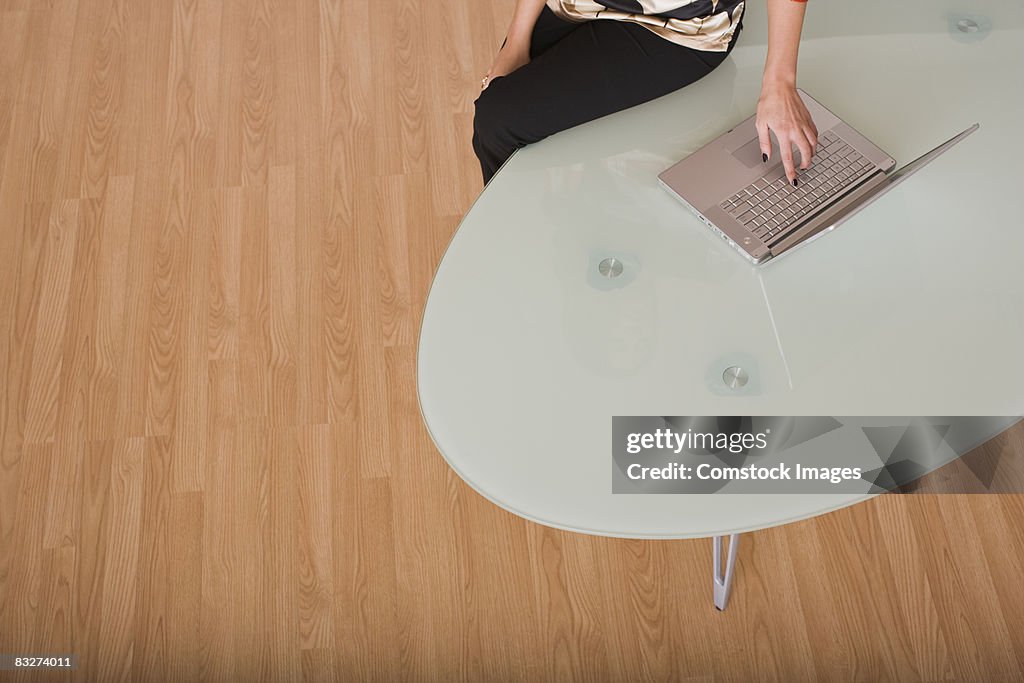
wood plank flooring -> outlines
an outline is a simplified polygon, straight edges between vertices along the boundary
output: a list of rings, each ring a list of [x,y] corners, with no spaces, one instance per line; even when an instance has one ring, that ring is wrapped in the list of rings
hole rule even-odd
[[[817,519],[752,535],[743,548],[732,605],[723,614],[710,606],[710,542],[645,542],[577,536],[527,523],[482,500],[445,467],[419,418],[413,374],[419,317],[435,266],[482,182],[470,145],[473,102],[514,3],[401,0],[0,0],[0,653],[77,653],[82,667],[74,673],[2,672],[1,680],[152,681],[1015,681],[1024,672],[1024,496],[891,496]],[[985,447],[1024,450],[1022,427]]]

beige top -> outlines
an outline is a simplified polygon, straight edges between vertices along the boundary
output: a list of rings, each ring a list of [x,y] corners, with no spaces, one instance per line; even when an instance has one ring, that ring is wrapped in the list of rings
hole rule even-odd
[[[582,21],[594,19],[611,19],[638,23],[671,42],[703,51],[725,52],[741,17],[744,7],[744,0],[600,0],[546,0],[547,6],[560,18],[570,21]]]

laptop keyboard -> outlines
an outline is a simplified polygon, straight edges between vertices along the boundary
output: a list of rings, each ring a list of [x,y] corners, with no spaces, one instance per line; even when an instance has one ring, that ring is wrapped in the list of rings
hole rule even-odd
[[[812,165],[800,173],[797,188],[792,187],[780,166],[770,174],[756,181],[720,204],[721,208],[735,218],[757,237],[766,243],[773,241],[805,215],[813,211],[845,188],[855,183],[875,166],[830,130],[820,136]],[[781,174],[777,179],[772,177]]]

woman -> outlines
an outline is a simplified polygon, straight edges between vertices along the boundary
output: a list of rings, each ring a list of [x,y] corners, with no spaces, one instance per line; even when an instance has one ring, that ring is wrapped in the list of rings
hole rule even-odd
[[[518,0],[507,36],[482,84],[483,89],[475,104],[473,146],[481,164],[485,185],[516,149],[566,129],[667,94],[699,80],[724,61],[742,31],[743,0]],[[768,0],[768,49],[757,110],[757,127],[763,159],[767,163],[772,151],[769,130],[777,137],[787,178],[797,187],[792,147],[799,149],[802,170],[810,166],[817,140],[817,128],[796,90],[796,65],[806,0]]]

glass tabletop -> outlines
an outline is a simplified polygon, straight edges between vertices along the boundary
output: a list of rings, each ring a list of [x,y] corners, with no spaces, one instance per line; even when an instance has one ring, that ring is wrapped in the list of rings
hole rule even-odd
[[[471,207],[438,268],[424,311],[417,369],[421,411],[438,448],[455,470],[483,495],[518,514],[557,527],[618,536],[687,537],[750,530],[805,517],[861,500],[826,494],[810,496],[638,496],[610,494],[611,416],[616,415],[1017,415],[1024,413],[1024,236],[1020,206],[1023,148],[1019,122],[1024,118],[1024,7],[1018,2],[869,2],[809,5],[800,55],[799,85],[903,165],[978,121],[980,129],[834,231],[762,267],[753,266],[658,186],[657,174],[750,115],[756,107],[766,47],[766,16],[761,2],[748,6],[744,33],[729,59],[707,78],[668,96],[563,132],[516,152]],[[738,364],[750,378],[740,390],[726,386],[721,373]],[[601,262],[616,258],[623,270],[615,279],[601,274]]]

